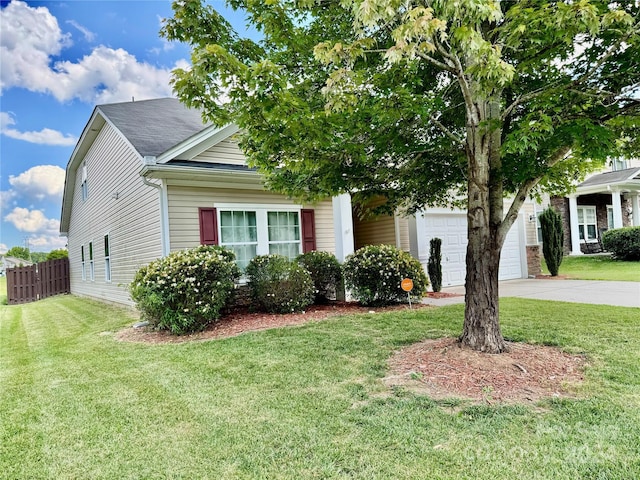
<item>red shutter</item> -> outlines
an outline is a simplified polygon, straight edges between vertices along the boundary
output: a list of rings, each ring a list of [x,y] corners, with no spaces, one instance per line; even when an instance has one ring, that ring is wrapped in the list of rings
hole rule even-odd
[[[315,230],[314,209],[301,209],[302,234],[303,248],[303,253],[305,253],[316,250],[316,237]]]
[[[217,217],[216,208],[199,208],[200,243],[203,245],[217,245],[218,243]]]

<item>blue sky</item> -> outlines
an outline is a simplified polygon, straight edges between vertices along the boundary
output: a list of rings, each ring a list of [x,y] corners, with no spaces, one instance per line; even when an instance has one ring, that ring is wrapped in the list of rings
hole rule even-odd
[[[190,56],[188,47],[174,42],[169,43],[158,35],[162,19],[172,15],[171,1],[159,0],[137,1],[3,1],[0,13],[0,254],[14,246],[28,246],[33,251],[48,251],[66,246],[66,238],[58,235],[65,167],[77,141],[96,104],[173,96],[169,83],[171,68],[188,65]],[[221,0],[210,0],[211,4],[240,31],[246,26],[243,16],[226,8]]]

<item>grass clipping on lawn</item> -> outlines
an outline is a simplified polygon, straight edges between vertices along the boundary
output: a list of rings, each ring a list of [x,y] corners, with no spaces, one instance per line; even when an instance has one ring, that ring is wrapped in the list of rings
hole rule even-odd
[[[388,361],[389,371],[383,382],[390,389],[401,387],[416,393],[426,395],[434,399],[460,398],[485,403],[533,403],[545,398],[572,397],[573,387],[582,382],[586,359],[585,355],[572,355],[554,347],[522,343],[508,342],[509,351],[498,355],[482,353],[461,346],[454,337],[425,340],[397,351]],[[238,309],[225,316],[206,330],[192,335],[178,336],[145,328],[128,328],[115,335],[118,340],[141,343],[179,343],[227,338],[249,332],[300,325],[346,314],[378,313],[409,309],[406,304],[374,309],[360,306],[354,302],[337,302],[330,305],[311,306],[306,312],[286,314],[269,314]],[[414,308],[434,308],[419,303]]]

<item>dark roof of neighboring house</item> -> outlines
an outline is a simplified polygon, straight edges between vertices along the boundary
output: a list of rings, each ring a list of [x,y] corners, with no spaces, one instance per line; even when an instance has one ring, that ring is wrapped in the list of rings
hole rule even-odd
[[[631,168],[617,171],[609,172],[593,176],[578,185],[578,187],[582,187],[591,186],[613,184],[626,181],[632,179],[640,179],[640,168]]]
[[[178,99],[172,98],[157,99],[100,105],[96,107],[131,143],[141,156],[157,156],[206,128],[208,125],[203,122],[200,112],[186,107]]]

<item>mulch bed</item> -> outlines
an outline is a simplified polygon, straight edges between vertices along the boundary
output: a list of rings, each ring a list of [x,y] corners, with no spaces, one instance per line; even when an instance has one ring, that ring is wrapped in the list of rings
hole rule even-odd
[[[205,330],[194,334],[178,336],[162,331],[155,331],[148,328],[128,328],[116,333],[116,339],[125,341],[149,343],[180,343],[232,337],[246,332],[299,325],[340,315],[375,312],[380,312],[409,309],[408,305],[403,304],[378,308],[364,307],[356,302],[334,302],[327,305],[311,305],[306,312],[286,314],[271,314],[260,312],[252,312],[247,308],[239,308],[235,309]],[[424,304],[412,304],[412,309],[429,308],[434,308]]]
[[[389,361],[390,371],[384,381],[389,387],[402,386],[411,390],[424,393],[435,399],[458,397],[489,403],[535,402],[543,398],[572,397],[572,387],[584,380],[583,373],[587,360],[584,355],[572,355],[553,347],[521,343],[507,342],[509,351],[501,354],[485,354],[463,346],[453,338],[441,338],[434,340],[427,340],[407,347],[397,352]]]

